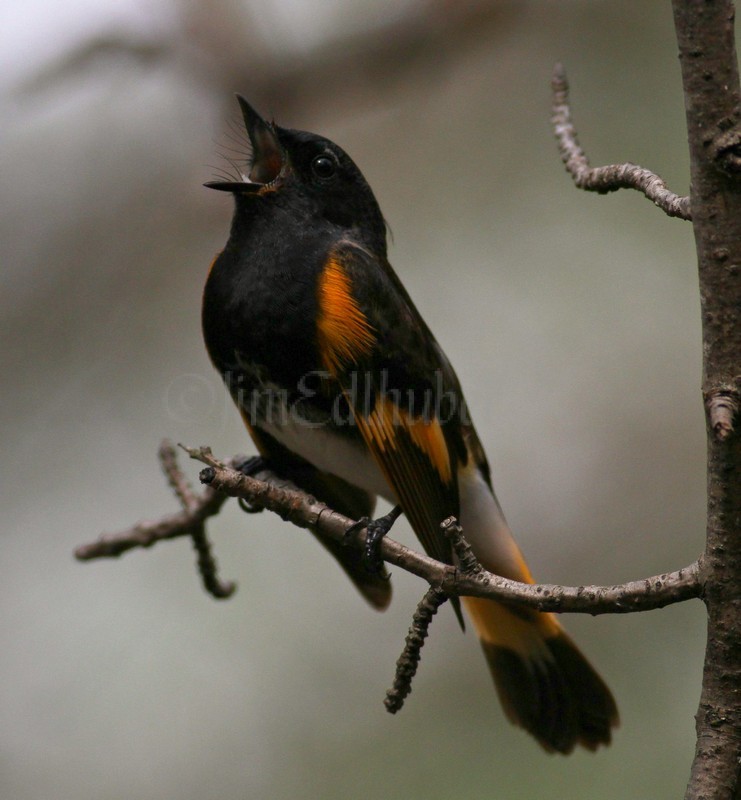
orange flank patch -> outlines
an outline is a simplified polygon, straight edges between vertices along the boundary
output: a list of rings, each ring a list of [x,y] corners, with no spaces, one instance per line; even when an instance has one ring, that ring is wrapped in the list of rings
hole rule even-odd
[[[335,375],[342,365],[352,364],[359,358],[369,354],[375,339],[372,327],[352,294],[351,280],[340,262],[334,258],[330,258],[320,277],[318,290],[319,312],[317,327],[319,348],[324,367]]]
[[[434,419],[428,421],[420,417],[414,417],[385,397],[379,396],[375,406],[367,421],[369,432],[382,454],[388,450],[398,450],[401,444],[398,437],[399,430],[403,430],[415,446],[424,453],[434,467],[443,482],[449,484],[452,480],[452,469],[447,445],[439,421]]]

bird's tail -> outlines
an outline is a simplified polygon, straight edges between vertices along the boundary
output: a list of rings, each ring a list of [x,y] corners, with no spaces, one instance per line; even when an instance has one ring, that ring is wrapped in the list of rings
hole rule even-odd
[[[610,690],[563,629],[552,614],[515,610],[492,601],[478,598],[462,598],[481,642],[501,703],[508,718],[532,734],[547,751],[568,754],[578,744],[592,751],[611,742],[611,730],[618,722],[618,712]]]
[[[569,754],[577,744],[593,751],[611,741],[611,729],[618,724],[618,711],[610,690],[563,629],[554,614],[507,606],[490,600],[469,597],[462,599],[481,642],[504,711],[511,721],[531,733],[546,750]],[[473,465],[460,476],[461,504],[461,521],[465,535],[479,561],[490,572],[525,583],[534,583],[528,567],[514,540],[488,480]]]

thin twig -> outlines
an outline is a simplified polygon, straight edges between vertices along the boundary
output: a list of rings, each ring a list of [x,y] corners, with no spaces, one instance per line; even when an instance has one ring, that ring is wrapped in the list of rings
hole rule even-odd
[[[218,566],[207,533],[204,520],[194,523],[189,532],[197,555],[197,565],[204,589],[216,599],[227,599],[236,591],[236,584],[231,581],[222,581],[218,574]],[[171,442],[164,440],[160,446],[158,454],[161,465],[171,487],[187,513],[198,509],[198,497],[194,492],[178,463],[176,451]]]
[[[197,562],[203,585],[207,592],[217,599],[226,599],[232,596],[236,589],[236,583],[232,581],[222,581],[218,575],[218,566],[206,533],[205,523],[201,523],[192,529],[191,534],[193,546],[197,554]]]
[[[198,569],[207,592],[217,599],[229,598],[237,588],[235,583],[221,580],[218,576],[217,564],[205,529],[205,519],[218,513],[226,500],[226,496],[208,487],[199,495],[193,491],[178,463],[175,449],[169,441],[163,440],[158,451],[158,457],[169,484],[183,507],[183,512],[166,516],[155,522],[143,522],[119,533],[101,536],[97,541],[76,549],[75,556],[80,560],[89,560],[102,557],[116,557],[135,547],[149,547],[158,541],[187,535],[191,537],[197,556]]]
[[[198,499],[190,484],[179,465],[175,449],[169,440],[163,440],[158,451],[159,461],[171,487],[185,510],[189,510],[195,507]]]
[[[571,587],[545,584],[525,584],[498,576],[484,570],[470,574],[411,550],[386,536],[380,549],[384,560],[427,580],[431,585],[439,585],[448,594],[484,597],[545,611],[599,614],[608,613],[624,613],[654,609],[699,596],[702,588],[699,578],[699,561],[678,571],[620,585]],[[260,481],[230,469],[213,457],[210,450],[197,449],[189,451],[193,457],[210,465],[200,476],[210,486],[233,496],[240,496],[260,505],[300,527],[315,526],[335,541],[344,541],[345,533],[356,522],[340,514],[285,481],[279,486],[264,481],[268,474],[262,472]],[[365,535],[361,533],[356,539],[364,544]]]
[[[553,103],[552,112],[552,122],[562,160],[578,188],[599,193],[606,193],[625,188],[633,188],[644,194],[669,216],[691,220],[690,199],[671,192],[660,177],[647,169],[631,163],[617,164],[591,168],[588,159],[579,143],[572,120],[568,96],[569,89],[565,71],[561,64],[555,64],[552,80]]]
[[[392,688],[387,691],[384,705],[389,712],[394,714],[402,708],[405,700],[411,691],[412,680],[417,671],[421,656],[421,650],[428,635],[430,623],[441,605],[448,599],[448,595],[437,586],[430,586],[417,608],[413,616],[413,621],[405,640],[405,646],[396,664],[396,670]]]
[[[217,515],[227,499],[227,496],[213,489],[207,488],[198,498],[198,506],[188,511],[182,511],[164,516],[157,520],[140,522],[129,528],[115,533],[101,535],[97,540],[80,546],[75,549],[74,554],[77,559],[83,561],[105,558],[115,558],[134,548],[148,548],[161,541],[190,535],[193,527],[209,517]]]

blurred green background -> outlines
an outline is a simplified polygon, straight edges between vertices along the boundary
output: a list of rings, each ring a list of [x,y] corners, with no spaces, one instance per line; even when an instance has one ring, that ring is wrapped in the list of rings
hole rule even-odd
[[[490,460],[500,500],[537,577],[570,584],[619,582],[681,567],[702,551],[704,523],[704,422],[701,403],[699,307],[691,226],[663,215],[635,192],[600,197],[577,191],[563,170],[549,126],[549,79],[555,60],[567,66],[577,128],[593,164],[630,160],[657,170],[676,192],[688,191],[683,103],[669,1],[494,2],[174,0],[170,2],[11,0],[0,9],[2,320],[3,523],[0,640],[0,796],[9,800],[113,800],[241,798],[503,798],[675,798],[682,794],[693,752],[704,640],[703,608],[698,601],[638,616],[569,617],[567,626],[615,690],[623,720],[612,747],[595,755],[549,756],[504,720],[474,636],[461,634],[449,609],[436,619],[408,705],[394,718],[381,705],[423,584],[394,569],[395,601],[383,616],[370,611],[312,537],[269,516],[247,517],[231,506],[210,526],[223,576],[240,583],[234,599],[217,603],[201,591],[188,542],[181,540],[106,562],[76,563],[71,551],[86,540],[177,508],[154,459],[161,437],[211,446],[222,456],[253,450],[201,346],[198,303],[208,264],[227,237],[231,199],[203,188],[232,146],[236,90],[281,124],[320,132],[342,144],[365,171],[394,233],[390,258],[458,371]],[[413,542],[405,522],[394,535]]]

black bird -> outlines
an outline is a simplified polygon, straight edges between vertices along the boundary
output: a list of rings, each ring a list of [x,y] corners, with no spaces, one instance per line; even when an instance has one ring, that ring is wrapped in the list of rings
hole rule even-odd
[[[357,166],[340,147],[323,137],[266,123],[242,97],[238,97],[253,152],[248,171],[237,180],[206,185],[234,194],[235,210],[228,243],[212,264],[203,296],[203,332],[210,359],[225,380],[261,456],[273,468],[342,513],[355,519],[371,517],[377,495],[403,510],[428,555],[452,564],[454,556],[439,526],[444,517],[457,516],[478,559],[491,572],[523,582],[534,582],[507,524],[492,487],[489,467],[453,368],[387,260],[386,225],[373,192]],[[530,732],[546,750],[569,753],[578,743],[591,750],[608,743],[619,716],[611,692],[551,614],[512,608],[486,599],[462,598],[478,635],[508,719]],[[317,536],[334,555],[369,602],[381,610],[390,602],[390,585],[373,543],[387,530],[396,513],[370,524],[371,543],[365,556]]]

